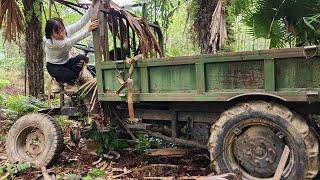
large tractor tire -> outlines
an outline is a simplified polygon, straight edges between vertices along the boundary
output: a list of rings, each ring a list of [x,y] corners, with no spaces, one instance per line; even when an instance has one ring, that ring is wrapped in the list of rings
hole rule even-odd
[[[318,141],[306,122],[303,118],[281,105],[260,101],[255,102],[244,103],[225,111],[211,129],[211,134],[208,145],[213,167],[219,173],[226,173],[228,172],[241,173],[244,179],[252,179],[257,180],[264,179],[268,179],[273,177],[280,160],[285,144],[290,148],[290,153],[282,175],[282,179],[312,179],[318,174],[319,168],[319,148]]]
[[[20,162],[29,162],[38,169],[44,166],[51,165],[59,158],[64,146],[63,141],[63,133],[60,127],[58,126],[53,118],[45,114],[34,113],[26,115],[17,120],[11,128],[8,133],[6,141],[6,149],[9,161],[13,163]]]

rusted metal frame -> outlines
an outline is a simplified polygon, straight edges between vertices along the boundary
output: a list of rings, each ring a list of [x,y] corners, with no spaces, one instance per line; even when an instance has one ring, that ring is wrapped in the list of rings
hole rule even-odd
[[[144,93],[148,93],[150,92],[149,79],[149,74],[148,67],[144,66],[146,67],[140,67],[140,71],[141,75],[140,80],[141,88],[141,92]]]
[[[146,61],[146,65],[150,67],[163,66],[167,66],[182,65],[200,63],[216,63],[233,62],[254,61],[262,61],[265,59],[271,59],[282,60],[286,60],[290,61],[293,58],[297,58],[301,57],[300,61],[305,61],[305,58],[301,56],[298,54],[287,54],[277,55],[273,54],[263,55],[252,54],[244,57],[240,55],[236,56],[219,56],[215,55],[207,56],[196,56],[180,57],[170,58],[152,59],[144,60]],[[107,63],[102,65],[103,70],[104,69],[109,69],[113,68],[112,63],[108,64]],[[140,67],[139,62],[138,62],[136,67]]]
[[[82,15],[84,14],[77,9],[78,8],[83,8],[81,6],[74,3],[62,0],[53,0],[56,2],[66,6]]]
[[[205,67],[204,63],[203,63],[199,62],[201,63],[196,63],[196,83],[197,93],[200,94],[205,93],[206,89],[206,84],[205,71]]]
[[[107,22],[109,17],[108,17],[109,15],[105,13],[104,14],[104,21],[106,21],[105,25],[104,29],[105,27],[105,33],[106,49],[106,59],[104,60],[109,61],[110,61],[110,54],[109,50],[110,52],[109,43],[109,24]]]
[[[220,101],[227,101],[233,97],[240,95],[249,91],[248,90],[244,91],[242,91],[237,89],[236,92],[213,92],[202,94],[196,94],[196,92],[190,93],[140,93],[134,94],[134,99],[137,101],[160,101],[158,102],[165,101],[182,101],[180,102],[186,101],[195,102],[208,101],[212,102],[215,101],[219,102]],[[284,99],[289,102],[307,102],[307,99],[306,92],[274,92],[276,93],[271,93],[283,98]],[[116,95],[115,96],[114,92],[110,92],[108,93],[100,94],[100,100],[105,101],[121,101],[122,99]],[[317,102],[320,102],[319,98]]]
[[[189,140],[185,140],[177,138],[174,139],[171,137],[166,136],[159,133],[148,131],[143,131],[147,134],[151,136],[159,138],[164,140],[170,142],[177,144],[191,146],[189,147],[194,147],[203,149],[207,149],[207,146],[205,145],[203,145],[195,141]]]
[[[266,91],[274,91],[276,90],[275,83],[276,85],[275,78],[275,60],[273,59],[265,59],[264,62],[264,86]]]
[[[102,57],[101,62],[98,63],[102,64],[100,63],[104,61],[107,61],[108,60],[107,51],[110,49],[108,48],[107,47],[107,43],[108,45],[106,37],[107,27],[106,28],[107,23],[105,17],[106,17],[104,13],[100,12],[99,13],[100,29],[99,27],[100,34],[100,45],[102,52]]]
[[[130,59],[131,55],[130,44],[130,25],[128,20],[126,19],[125,18],[126,22],[126,26],[127,30],[126,28],[127,35],[126,37],[127,43],[127,55]]]
[[[119,18],[119,25],[118,23],[119,27],[119,31],[120,45],[120,54],[121,58],[119,59],[123,60],[124,55],[123,42],[124,41],[122,32],[123,28],[121,25],[122,22],[123,24],[122,18]]]
[[[116,47],[117,42],[116,37],[116,26],[115,28],[116,24],[115,21],[117,21],[116,17],[114,16],[112,16],[111,20],[112,18],[112,27],[113,35],[112,33],[113,39],[113,44],[114,56],[114,60],[118,60],[117,58],[116,49],[117,45]]]

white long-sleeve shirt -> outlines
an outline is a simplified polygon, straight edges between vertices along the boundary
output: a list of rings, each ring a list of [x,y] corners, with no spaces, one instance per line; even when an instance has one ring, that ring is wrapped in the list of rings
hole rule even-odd
[[[57,40],[53,38],[52,39],[48,39],[45,37],[43,38],[44,48],[46,56],[46,62],[48,62],[54,64],[65,64],[70,58],[70,51],[73,46],[78,42],[87,37],[90,35],[90,32],[86,29],[78,33],[75,33],[81,30],[89,21],[91,17],[93,11],[93,7],[90,7],[87,12],[83,15],[81,19],[75,23],[68,26],[66,28],[67,37],[63,40]],[[71,35],[76,34],[73,36]]]

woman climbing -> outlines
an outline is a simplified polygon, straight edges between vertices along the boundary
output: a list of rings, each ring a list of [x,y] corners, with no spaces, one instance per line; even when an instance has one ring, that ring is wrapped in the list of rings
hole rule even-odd
[[[49,73],[57,82],[62,83],[66,86],[66,91],[73,91],[75,90],[74,86],[73,86],[85,64],[88,63],[88,58],[83,55],[78,55],[74,57],[71,57],[70,51],[75,44],[89,36],[91,31],[92,31],[99,27],[99,20],[92,21],[87,28],[82,31],[79,31],[87,25],[91,17],[93,9],[91,6],[86,13],[82,17],[79,21],[66,27],[65,27],[62,19],[58,18],[52,18],[47,21],[45,29],[45,36],[43,39],[45,48],[46,58],[46,66]]]

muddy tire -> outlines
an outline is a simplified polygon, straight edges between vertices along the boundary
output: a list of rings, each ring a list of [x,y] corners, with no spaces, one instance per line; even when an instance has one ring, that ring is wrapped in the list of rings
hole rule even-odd
[[[37,168],[44,166],[51,165],[58,160],[62,151],[64,146],[63,141],[63,134],[61,129],[56,123],[54,119],[50,116],[43,114],[36,113],[26,115],[17,120],[11,128],[8,133],[6,141],[6,149],[9,161],[12,163],[21,162],[29,162]]]
[[[212,127],[208,145],[212,163],[212,167],[219,173],[225,173],[229,172],[242,173],[244,179],[264,179],[273,177],[275,170],[278,165],[284,146],[289,145],[290,153],[285,169],[282,175],[282,179],[312,179],[318,174],[319,168],[319,148],[318,141],[306,122],[302,117],[282,106],[277,104],[269,103],[262,101],[243,103],[224,112]]]

